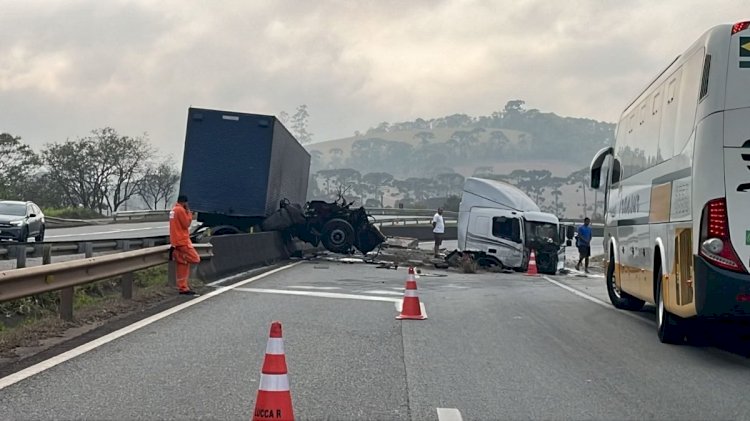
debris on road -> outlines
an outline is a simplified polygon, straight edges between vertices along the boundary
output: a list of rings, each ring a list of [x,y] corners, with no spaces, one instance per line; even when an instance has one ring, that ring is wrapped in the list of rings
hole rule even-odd
[[[417,238],[401,237],[388,237],[384,243],[384,247],[392,248],[409,249],[417,249],[419,246],[419,241]]]

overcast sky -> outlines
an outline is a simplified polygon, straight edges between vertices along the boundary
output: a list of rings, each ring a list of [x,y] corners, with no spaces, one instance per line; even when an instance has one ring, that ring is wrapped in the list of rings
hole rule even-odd
[[[316,141],[345,137],[384,121],[394,122],[454,114],[488,115],[512,99],[525,99],[528,107],[561,114],[615,122],[621,110],[645,84],[709,27],[750,18],[747,2],[738,0],[686,0],[630,1],[626,0],[364,1],[345,0],[191,1],[182,0],[136,1],[62,1],[0,0],[0,130],[20,136],[37,149],[46,143],[87,135],[91,129],[110,125],[122,134],[137,135],[146,132],[161,151],[181,160],[187,111],[190,105],[265,114],[292,113],[299,104],[308,104],[311,130]]]

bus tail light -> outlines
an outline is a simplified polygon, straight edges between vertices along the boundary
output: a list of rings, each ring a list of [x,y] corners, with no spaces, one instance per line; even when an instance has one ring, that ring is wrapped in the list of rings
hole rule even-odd
[[[732,245],[730,237],[726,201],[725,197],[709,201],[704,207],[701,222],[699,254],[718,267],[732,271],[745,273],[745,270]]]
[[[734,35],[750,27],[750,21],[745,21],[743,22],[739,22],[733,25],[731,35]]]

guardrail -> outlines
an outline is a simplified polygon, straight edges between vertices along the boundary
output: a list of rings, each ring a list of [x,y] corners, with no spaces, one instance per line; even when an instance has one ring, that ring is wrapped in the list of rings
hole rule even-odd
[[[112,217],[115,222],[124,220],[143,219],[162,219],[167,220],[171,210],[137,210],[133,211],[119,211],[114,213]]]
[[[56,256],[61,255],[84,254],[90,257],[96,252],[102,252],[122,250],[126,251],[138,248],[148,248],[168,244],[169,236],[144,237],[143,238],[78,241],[51,242],[29,243],[0,243],[0,260],[17,259],[17,268],[25,267],[26,258],[31,257],[44,257],[46,253]]]
[[[411,224],[415,225],[428,224],[428,225],[432,223],[432,216],[428,217],[404,217],[381,219],[375,220],[374,224],[380,228],[384,226],[407,225]],[[457,223],[457,220],[452,218],[444,218],[444,224],[453,224]]]
[[[45,265],[12,270],[0,271],[0,302],[12,300],[54,291],[60,291],[60,300],[59,311],[62,319],[71,320],[73,316],[73,303],[74,287],[120,276],[121,294],[126,299],[132,299],[134,272],[170,262],[168,258],[169,246],[161,246],[66,262],[50,263],[46,255]],[[213,256],[211,244],[194,244],[201,259],[209,259]],[[175,285],[174,270],[170,270],[170,275],[167,281],[168,285]]]

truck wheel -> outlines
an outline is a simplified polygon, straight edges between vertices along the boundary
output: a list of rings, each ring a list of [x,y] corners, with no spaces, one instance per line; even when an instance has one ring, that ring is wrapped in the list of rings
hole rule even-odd
[[[665,308],[662,290],[662,271],[660,266],[657,272],[656,303],[657,301],[657,331],[659,339],[662,343],[673,344],[680,344],[684,342],[686,331],[685,333],[686,321],[670,313]]]
[[[242,232],[238,228],[233,226],[227,225],[212,227],[210,231],[212,236],[216,236],[236,234],[240,234]]]
[[[611,255],[607,270],[606,283],[608,295],[615,308],[634,311],[640,310],[645,305],[644,301],[636,298],[622,291],[616,286],[614,274],[615,265],[613,257]]]
[[[354,240],[354,231],[352,226],[346,221],[342,219],[332,219],[323,226],[321,240],[326,249],[335,253],[345,254],[350,251]]]

